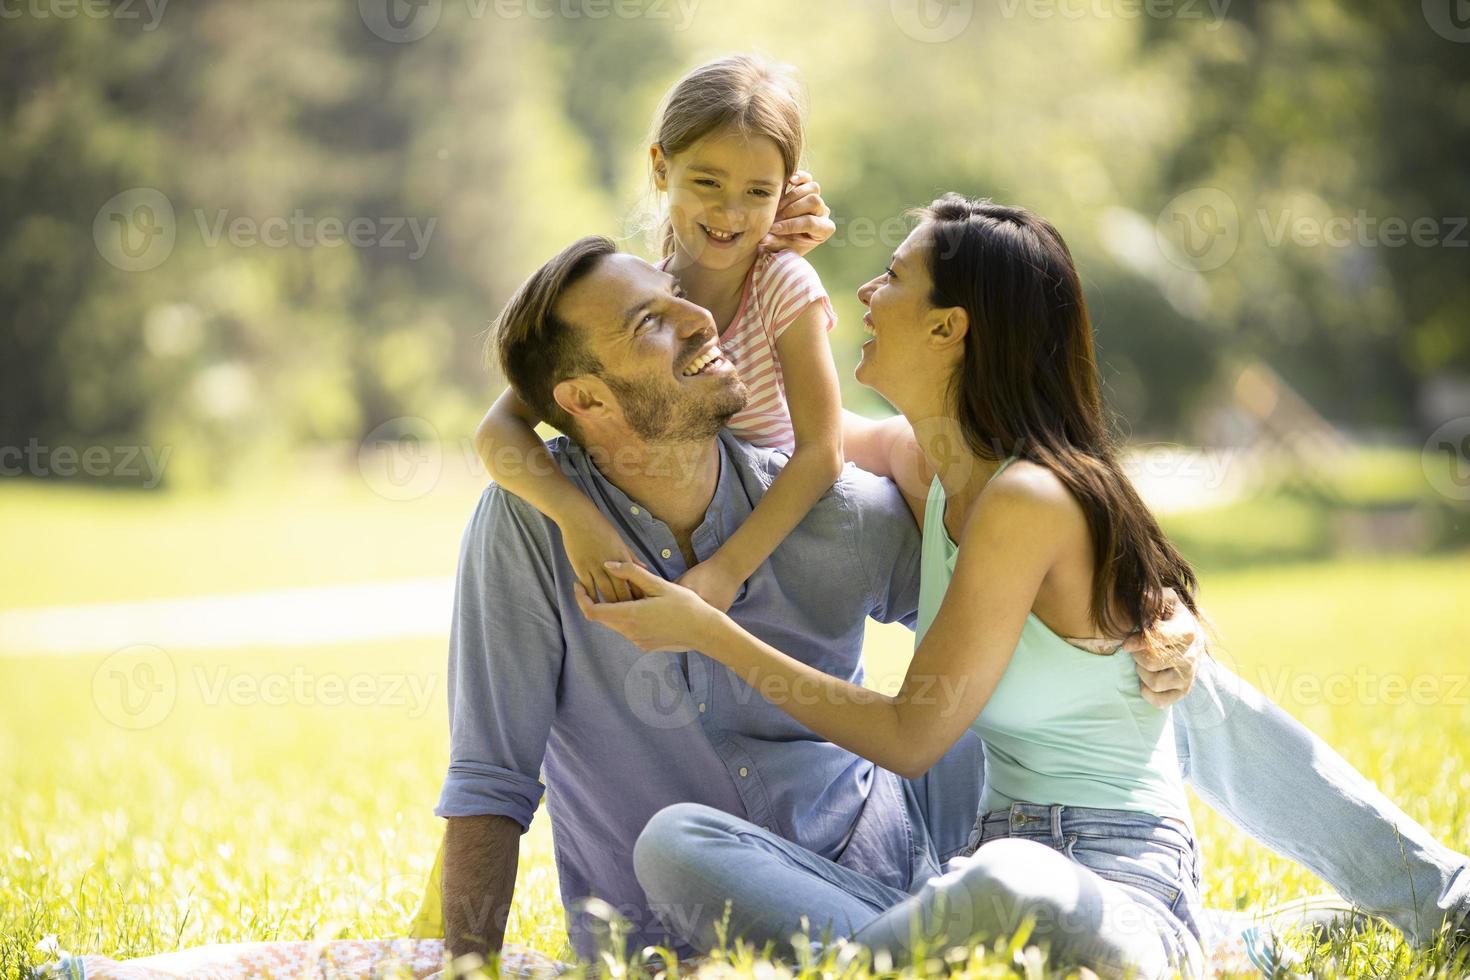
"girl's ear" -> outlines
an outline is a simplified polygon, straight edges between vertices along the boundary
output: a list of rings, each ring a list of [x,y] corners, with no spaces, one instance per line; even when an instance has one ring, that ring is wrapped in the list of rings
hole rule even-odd
[[[604,419],[610,415],[612,403],[609,391],[604,383],[594,376],[580,376],[559,382],[554,388],[552,394],[558,406],[576,421]]]
[[[970,326],[967,311],[962,307],[950,307],[931,310],[929,315],[931,319],[928,332],[929,345],[942,350],[962,344]]]
[[[661,146],[657,143],[650,145],[650,164],[655,186],[659,192],[667,192],[668,174],[668,159]]]

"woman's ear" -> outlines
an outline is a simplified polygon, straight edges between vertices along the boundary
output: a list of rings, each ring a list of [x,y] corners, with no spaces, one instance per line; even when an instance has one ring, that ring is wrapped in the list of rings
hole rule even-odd
[[[553,397],[558,406],[575,421],[606,419],[611,413],[611,397],[606,385],[594,376],[581,376],[559,382],[553,389]]]
[[[962,307],[951,307],[932,310],[930,314],[931,320],[928,332],[929,343],[937,349],[944,349],[962,344],[969,328],[969,319],[967,311]]]
[[[656,143],[650,145],[650,166],[655,186],[659,192],[667,192],[668,174],[668,159],[661,146]]]

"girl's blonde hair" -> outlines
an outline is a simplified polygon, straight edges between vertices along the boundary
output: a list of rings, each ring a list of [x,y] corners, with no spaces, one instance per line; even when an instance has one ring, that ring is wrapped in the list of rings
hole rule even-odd
[[[716,131],[731,127],[747,138],[762,136],[770,138],[777,146],[783,158],[785,180],[789,180],[801,163],[805,134],[805,99],[793,67],[769,62],[758,56],[741,54],[710,61],[685,75],[666,95],[659,108],[650,142],[659,146],[667,158],[674,157]],[[664,257],[673,253],[673,229],[668,221],[662,223],[661,246]]]

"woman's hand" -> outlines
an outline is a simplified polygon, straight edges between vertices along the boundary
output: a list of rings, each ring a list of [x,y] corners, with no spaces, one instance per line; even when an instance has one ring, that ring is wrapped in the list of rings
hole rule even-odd
[[[721,612],[727,612],[732,605],[742,583],[737,576],[730,574],[714,558],[700,563],[689,569],[676,580],[678,584],[697,593],[710,606]]]
[[[1193,684],[1200,659],[1209,656],[1208,632],[1172,589],[1165,589],[1165,612],[1169,615],[1157,623],[1150,638],[1135,633],[1121,648],[1133,656],[1141,683],[1140,688],[1143,699],[1158,709],[1167,708],[1187,695]]]
[[[775,222],[759,244],[765,251],[774,252],[788,249],[803,256],[831,237],[835,231],[835,224],[829,217],[831,212],[820,196],[820,186],[809,172],[799,170],[794,173],[778,206]]]
[[[701,648],[724,614],[710,606],[694,591],[667,581],[636,565],[624,562],[608,562],[607,572],[629,589],[636,589],[645,597],[629,602],[595,604],[580,582],[574,588],[575,600],[585,617],[617,632],[645,651],[678,651]]]
[[[571,530],[563,528],[563,543],[574,573],[585,591],[598,602],[622,602],[642,598],[642,594],[625,580],[610,575],[605,564],[610,561],[639,564],[618,531],[602,513],[591,508],[580,514]]]

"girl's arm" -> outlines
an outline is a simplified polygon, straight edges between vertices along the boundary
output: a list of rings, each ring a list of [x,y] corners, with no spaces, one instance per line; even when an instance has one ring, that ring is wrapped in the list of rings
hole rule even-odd
[[[541,419],[508,387],[491,407],[477,429],[474,441],[477,452],[495,482],[523,499],[559,525],[570,562],[579,581],[591,594],[601,594],[605,599],[623,601],[639,596],[626,582],[608,576],[604,564],[607,560],[636,561],[619,533],[593,503],[562,472],[533,428]]]
[[[898,695],[889,697],[836,678],[779,651],[750,635],[724,614],[705,605],[694,594],[625,564],[610,571],[643,589],[646,599],[628,604],[592,606],[580,590],[576,598],[585,615],[620,632],[644,649],[695,649],[722,662],[756,690],[785,692],[770,700],[815,733],[907,778],[920,776],[947,752],[984,708],[1009,663],[1042,581],[1058,558],[1068,535],[1076,533],[1076,505],[1062,485],[1053,478],[998,481],[986,490],[962,533],[955,574],[934,622],[917,649]]]
[[[722,611],[728,609],[741,584],[747,580],[833,484],[843,465],[840,389],[826,334],[824,304],[811,303],[775,342],[783,374],[788,379],[787,394],[796,444],[793,454],[753,512],[707,561],[686,572],[679,580]]]

